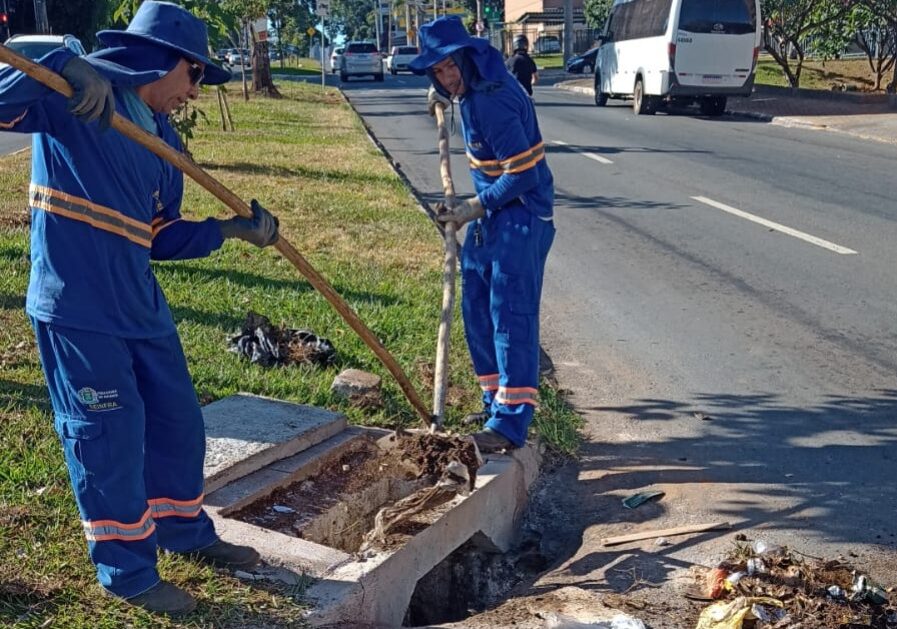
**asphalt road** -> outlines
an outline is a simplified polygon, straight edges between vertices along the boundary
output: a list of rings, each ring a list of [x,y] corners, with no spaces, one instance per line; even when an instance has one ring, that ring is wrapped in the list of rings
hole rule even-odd
[[[580,463],[560,470],[554,488],[549,487],[548,545],[562,562],[542,583],[589,583],[598,589],[625,590],[628,566],[648,581],[663,581],[693,563],[714,564],[731,545],[732,535],[707,534],[659,548],[648,542],[621,550],[600,548],[600,538],[645,529],[725,520],[747,533],[818,556],[857,555],[851,560],[891,586],[897,584],[897,375],[897,276],[897,204],[893,174],[897,147],[811,130],[786,128],[744,119],[710,119],[688,114],[635,117],[624,102],[596,109],[590,98],[545,86],[536,89],[537,110],[556,186],[557,237],[549,259],[543,298],[543,345],[555,363],[557,379],[588,423]],[[400,74],[383,84],[354,82],[345,87],[350,100],[411,182],[428,199],[441,196],[434,125],[425,113],[424,81]],[[665,497],[631,511],[620,506],[620,497],[648,488],[663,489]],[[472,192],[457,134],[453,170],[459,194]]]
[[[16,133],[0,132],[0,155],[5,155],[16,151],[31,145],[31,140],[30,135],[25,135]]]

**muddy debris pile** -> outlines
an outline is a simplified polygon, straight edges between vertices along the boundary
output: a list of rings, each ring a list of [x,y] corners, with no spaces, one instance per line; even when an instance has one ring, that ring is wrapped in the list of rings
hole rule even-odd
[[[482,463],[472,441],[463,437],[424,433],[390,435],[379,442],[372,439],[359,440],[355,447],[328,462],[313,476],[276,490],[266,497],[229,516],[272,530],[350,552],[396,548],[438,518],[441,507],[457,496],[470,494],[475,484],[477,470]]]
[[[826,560],[804,556],[795,551],[758,540],[751,544],[738,543],[725,561],[715,568],[698,575],[698,584],[686,594],[689,598],[713,602],[702,611],[696,629],[833,629],[897,629],[897,597],[891,588],[887,590],[844,559]]]
[[[308,364],[324,367],[331,365],[336,361],[336,350],[328,339],[319,337],[309,330],[288,328],[284,326],[274,326],[266,316],[250,311],[241,327],[240,332],[229,339],[229,351],[236,353],[254,363],[266,367],[295,364]]]

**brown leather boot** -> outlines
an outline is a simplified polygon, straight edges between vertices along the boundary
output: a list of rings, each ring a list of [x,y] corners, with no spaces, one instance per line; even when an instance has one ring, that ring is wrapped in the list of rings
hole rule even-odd
[[[239,569],[243,570],[253,567],[260,559],[259,553],[254,549],[248,546],[241,546],[229,543],[220,539],[207,547],[184,554],[192,558],[217,567],[235,570]]]
[[[197,604],[195,600],[189,593],[169,582],[161,581],[150,589],[136,596],[124,599],[127,603],[147,610],[151,612],[174,616],[179,616],[187,614],[193,611]]]

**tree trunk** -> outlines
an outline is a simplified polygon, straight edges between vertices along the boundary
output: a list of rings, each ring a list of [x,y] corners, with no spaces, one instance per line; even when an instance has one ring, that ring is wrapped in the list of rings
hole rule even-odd
[[[276,98],[282,97],[273,82],[271,74],[269,54],[267,41],[258,41],[254,32],[251,32],[252,42],[252,65],[253,91],[258,94],[260,93],[266,96]]]

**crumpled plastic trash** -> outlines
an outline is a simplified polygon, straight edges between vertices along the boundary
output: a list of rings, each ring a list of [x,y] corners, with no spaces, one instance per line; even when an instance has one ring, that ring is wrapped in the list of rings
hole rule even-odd
[[[645,624],[640,620],[628,615],[620,613],[607,620],[592,622],[582,622],[571,617],[555,613],[546,614],[543,625],[544,629],[646,629]]]
[[[267,367],[275,365],[299,362],[327,366],[336,361],[336,351],[328,339],[316,336],[312,331],[299,329],[279,328],[272,325],[267,317],[253,312],[249,312],[239,334],[229,340],[229,350],[249,359],[253,363]]]
[[[783,607],[782,602],[776,599],[765,597],[739,597],[731,601],[714,603],[703,610],[698,620],[696,629],[742,629],[745,620],[757,620],[752,610],[754,605],[759,605],[775,607]]]

